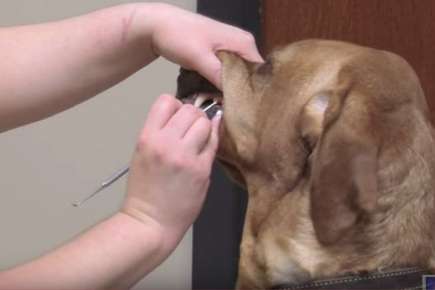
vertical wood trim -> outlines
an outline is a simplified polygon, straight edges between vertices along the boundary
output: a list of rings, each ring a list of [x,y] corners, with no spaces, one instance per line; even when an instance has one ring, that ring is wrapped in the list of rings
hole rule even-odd
[[[193,249],[192,288],[200,290],[207,289],[233,289],[237,273],[240,241],[247,201],[247,194],[228,179],[219,165],[215,164],[210,187],[202,212],[194,225],[193,234]],[[259,0],[198,0],[197,7],[199,13],[230,24],[240,27],[253,33],[258,41],[260,33]]]

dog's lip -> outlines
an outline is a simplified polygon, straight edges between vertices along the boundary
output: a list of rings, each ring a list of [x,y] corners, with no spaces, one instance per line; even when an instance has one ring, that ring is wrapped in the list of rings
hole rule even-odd
[[[222,95],[218,93],[197,93],[185,98],[183,98],[182,101],[185,104],[191,104],[198,108],[199,108],[203,109],[209,105],[214,102],[218,104],[222,109],[224,104],[224,103]]]

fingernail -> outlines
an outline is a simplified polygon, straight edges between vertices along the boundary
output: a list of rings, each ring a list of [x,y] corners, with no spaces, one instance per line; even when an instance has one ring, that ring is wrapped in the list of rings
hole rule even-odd
[[[221,118],[223,114],[223,111],[222,110],[218,110],[215,114],[214,118]]]

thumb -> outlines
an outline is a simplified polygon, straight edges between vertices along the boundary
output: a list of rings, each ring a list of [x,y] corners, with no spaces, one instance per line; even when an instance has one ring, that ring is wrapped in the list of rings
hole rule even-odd
[[[220,61],[214,53],[210,53],[207,57],[199,59],[198,60],[196,64],[197,72],[208,80],[213,84],[220,90],[222,90],[221,73],[222,69],[222,65]]]
[[[208,143],[203,151],[210,163],[211,162],[212,162],[216,154],[218,148],[219,140],[219,129],[222,117],[223,112],[222,111],[218,111],[212,120],[212,131]]]

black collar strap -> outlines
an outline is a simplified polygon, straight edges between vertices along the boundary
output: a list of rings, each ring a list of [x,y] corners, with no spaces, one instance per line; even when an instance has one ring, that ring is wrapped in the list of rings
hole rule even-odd
[[[272,288],[273,289],[286,290],[315,290],[319,289],[340,290],[354,289],[363,290],[415,290],[423,289],[423,274],[429,274],[429,272],[416,268],[406,268],[400,270],[373,272],[366,272],[344,276],[327,279],[317,280],[306,282],[301,284],[287,285],[280,285]]]

